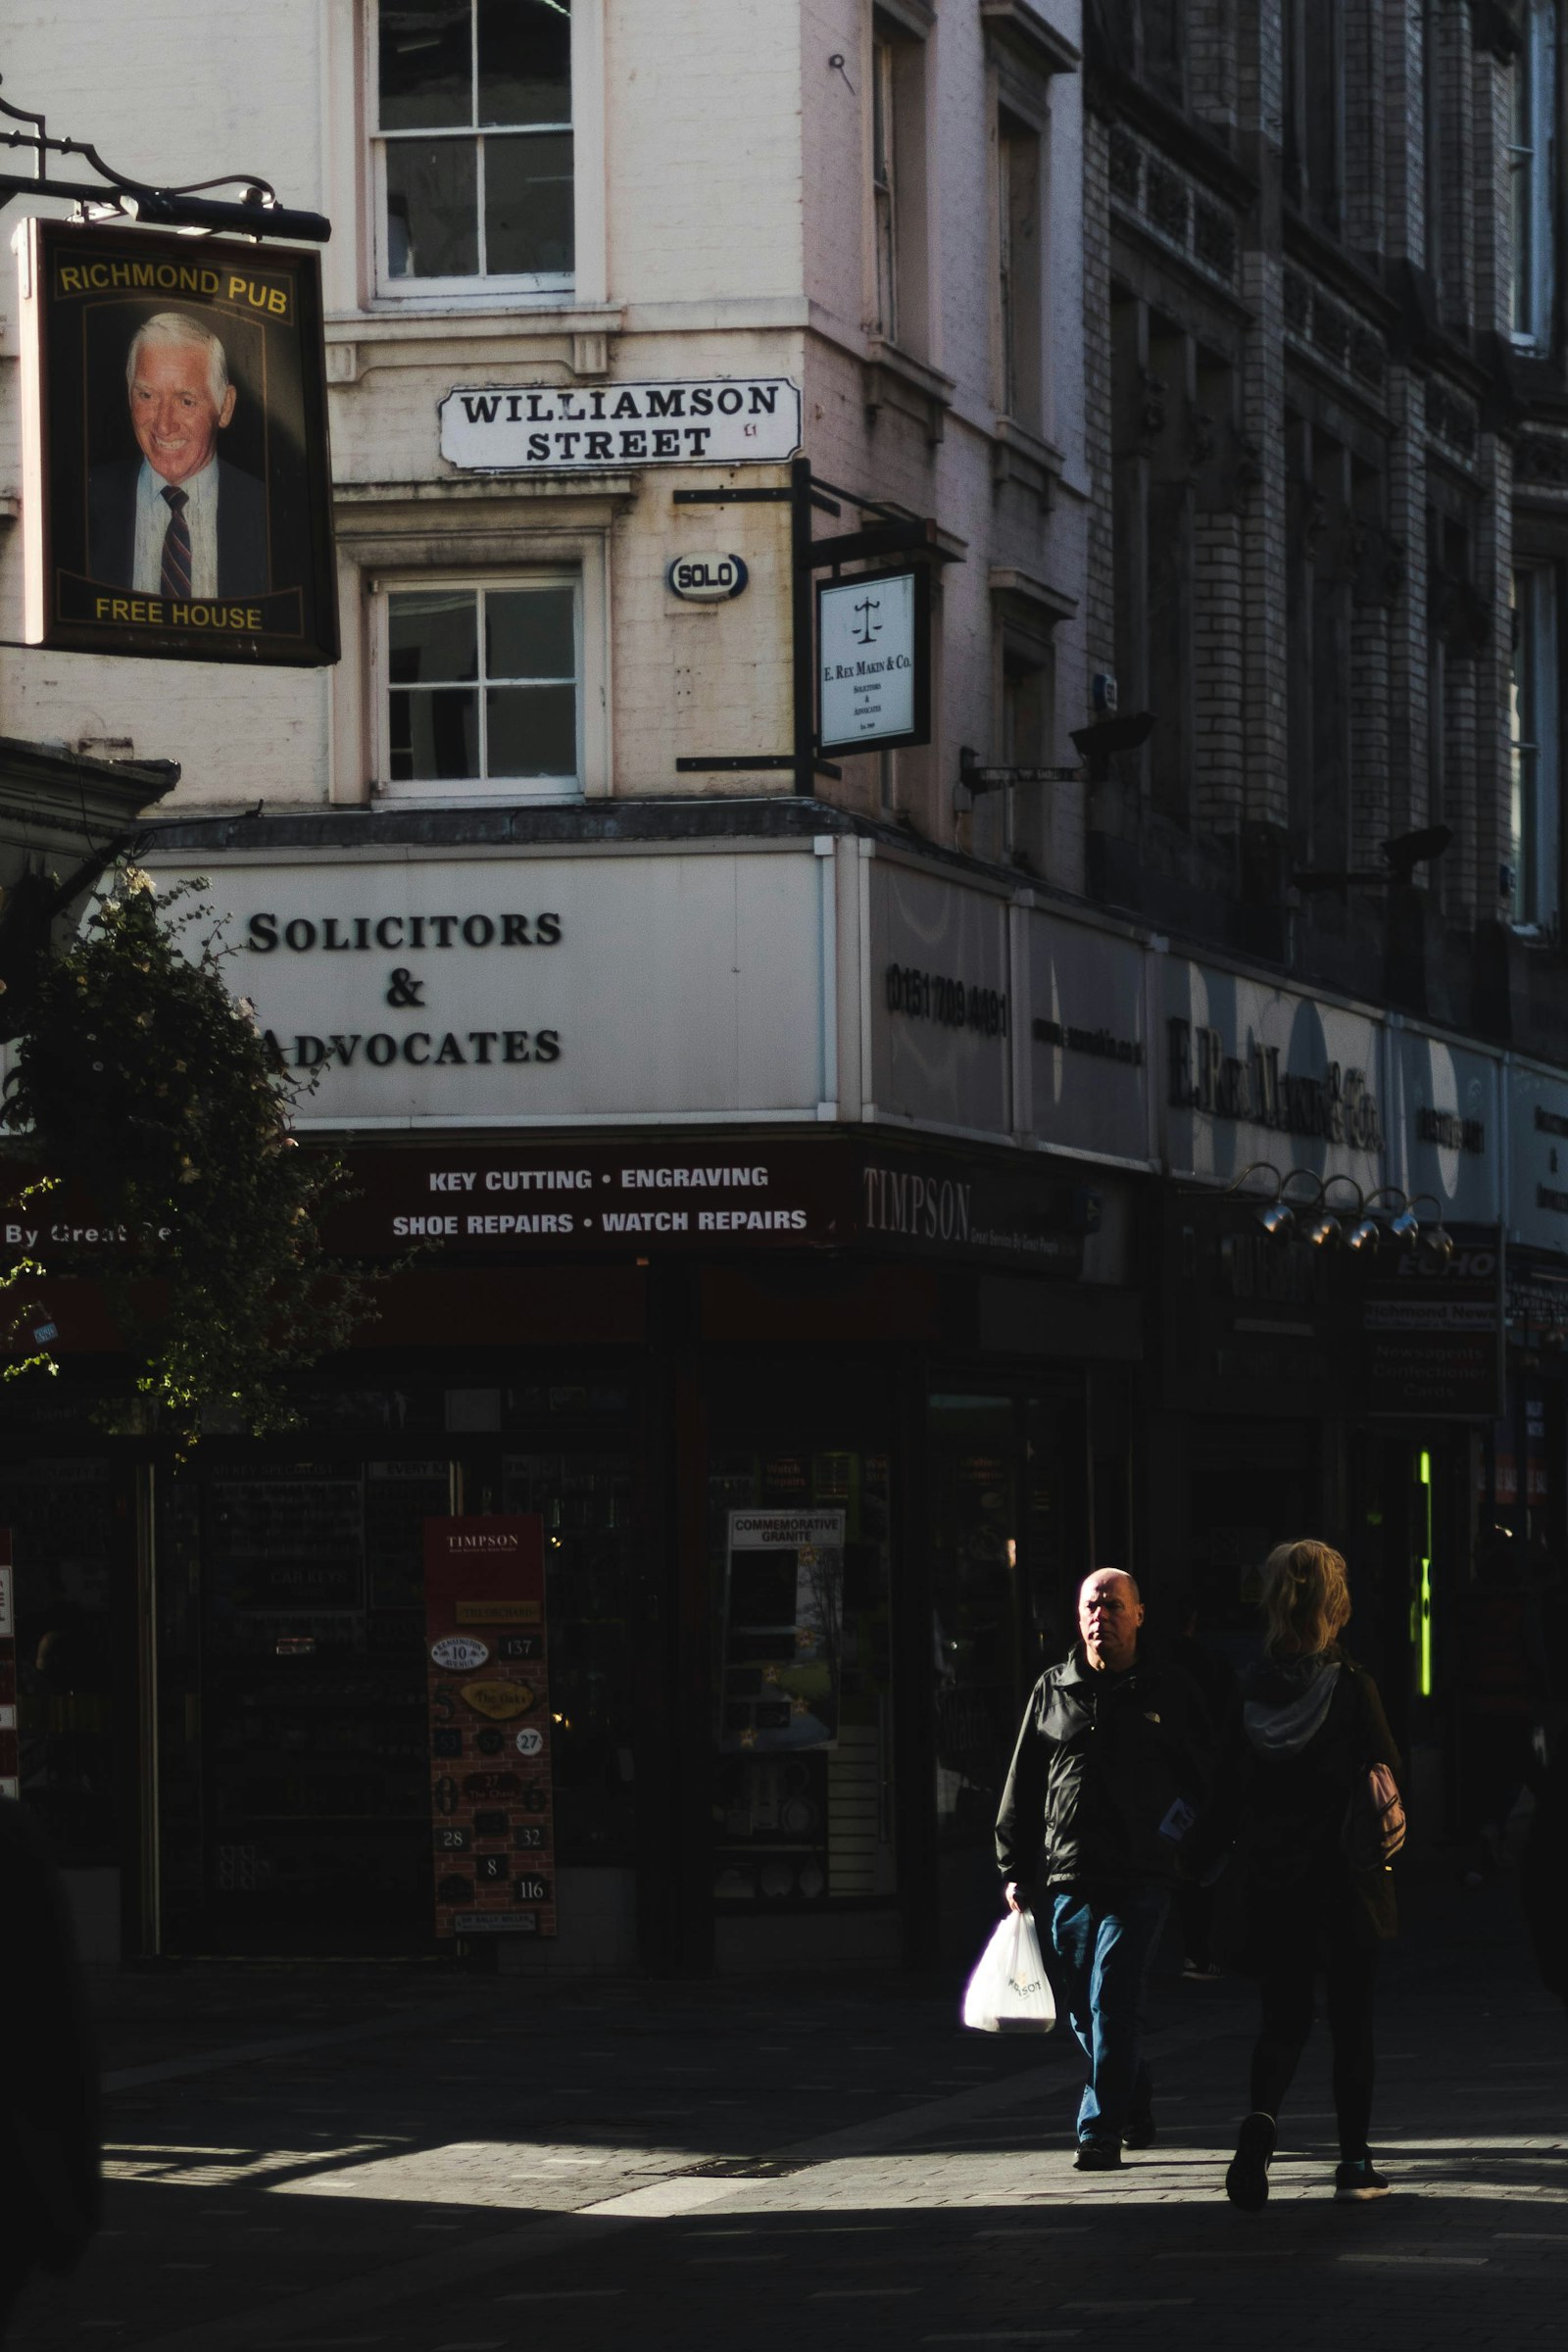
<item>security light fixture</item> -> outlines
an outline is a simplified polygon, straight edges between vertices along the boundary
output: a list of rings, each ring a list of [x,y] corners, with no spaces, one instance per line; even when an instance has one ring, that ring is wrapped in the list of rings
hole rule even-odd
[[[1278,1169],[1268,1162],[1253,1162],[1244,1167],[1226,1188],[1226,1198],[1243,1195],[1250,1178],[1260,1173],[1273,1178],[1274,1193],[1256,1211],[1257,1221],[1265,1233],[1272,1237],[1288,1230],[1294,1223],[1294,1210],[1282,1198],[1284,1179]]]
[[[1281,1172],[1270,1162],[1255,1162],[1245,1168],[1226,1190],[1232,1195],[1244,1193],[1255,1175],[1271,1179],[1274,1191],[1255,1211],[1257,1224],[1271,1238],[1295,1231],[1309,1248],[1321,1250],[1343,1247],[1359,1255],[1375,1255],[1386,1238],[1404,1245],[1420,1241],[1446,1262],[1452,1252],[1452,1239],[1442,1229],[1440,1204],[1430,1196],[1421,1197],[1439,1210],[1438,1226],[1425,1236],[1406,1195],[1396,1187],[1384,1187],[1366,1195],[1355,1179],[1340,1172],[1324,1177],[1305,1167]],[[1338,1191],[1350,1196],[1346,1201],[1336,1198]]]
[[[1242,1194],[1253,1176],[1271,1178],[1274,1191],[1255,1210],[1258,1225],[1271,1238],[1297,1231],[1301,1241],[1314,1250],[1345,1248],[1356,1253],[1375,1256],[1385,1238],[1398,1248],[1418,1248],[1438,1266],[1446,1266],[1454,1256],[1455,1241],[1443,1222],[1443,1203],[1431,1193],[1410,1198],[1394,1185],[1365,1194],[1353,1178],[1337,1172],[1325,1178],[1304,1167],[1281,1172],[1270,1162],[1250,1163],[1226,1190],[1228,1195]],[[1416,1211],[1429,1205],[1436,1215],[1425,1227]],[[1337,1187],[1354,1198],[1343,1204],[1334,1198]],[[1310,1194],[1298,1191],[1294,1202],[1289,1197],[1292,1187],[1310,1187]]]
[[[1096,784],[1108,780],[1110,760],[1119,754],[1140,748],[1152,732],[1156,722],[1156,714],[1150,710],[1104,717],[1071,732],[1071,739],[1087,764],[1090,782]]]
[[[1427,1194],[1414,1197],[1408,1205],[1411,1218],[1415,1209],[1429,1202],[1436,1212],[1436,1221],[1424,1232],[1417,1226],[1410,1237],[1439,1266],[1446,1266],[1453,1258],[1455,1246],[1453,1238],[1444,1224],[1442,1203],[1435,1195]]]
[[[1384,869],[1296,869],[1290,878],[1294,887],[1305,895],[1351,888],[1384,889],[1410,885],[1415,867],[1442,856],[1452,843],[1451,829],[1441,824],[1384,840],[1380,845],[1386,862]]]

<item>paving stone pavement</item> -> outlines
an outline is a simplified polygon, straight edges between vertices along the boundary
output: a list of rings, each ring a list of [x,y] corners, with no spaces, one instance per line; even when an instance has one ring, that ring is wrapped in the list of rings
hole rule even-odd
[[[909,1981],[768,1979],[675,1985],[455,1979],[435,1969],[186,1968],[121,1980],[108,1992],[109,2227],[77,2279],[35,2287],[16,2320],[13,2352],[127,2346],[157,2352],[592,2352],[742,2339],[757,2350],[1074,2343],[1212,2352],[1560,2341],[1568,2294],[1568,2020],[1533,1979],[1507,1890],[1462,1894],[1440,1867],[1412,1889],[1409,1933],[1388,1955],[1381,2009],[1376,2145],[1397,2194],[1368,2207],[1332,2202],[1333,2123],[1320,2029],[1289,2107],[1265,2213],[1233,2212],[1221,2187],[1244,2087],[1253,1994],[1243,1981],[1183,1984],[1167,1946],[1153,2007],[1159,2140],[1114,2176],[1077,2177],[1070,2167],[1077,2073],[1070,2044],[963,2034],[950,1988]]]

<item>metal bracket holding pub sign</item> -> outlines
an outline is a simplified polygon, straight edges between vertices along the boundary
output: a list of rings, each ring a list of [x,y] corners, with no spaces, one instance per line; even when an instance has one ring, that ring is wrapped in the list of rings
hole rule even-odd
[[[826,755],[897,749],[930,741],[930,585],[928,565],[918,562],[902,568],[820,582],[817,587],[817,749]]]

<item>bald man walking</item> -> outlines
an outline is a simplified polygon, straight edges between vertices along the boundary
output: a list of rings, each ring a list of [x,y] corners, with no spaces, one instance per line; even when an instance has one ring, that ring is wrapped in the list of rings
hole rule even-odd
[[[1179,1843],[1208,1787],[1214,1737],[1199,1690],[1177,1664],[1139,1652],[1145,1611],[1136,1582],[1126,1571],[1102,1567],[1085,1579],[1078,1596],[1079,1640],[1069,1657],[1039,1679],[1026,1708],[997,1822],[998,1860],[1009,1908],[1044,1909],[1070,2024],[1089,2067],[1077,2118],[1078,2171],[1117,2170],[1123,2147],[1147,2147],[1154,2138],[1151,2076],[1140,2051],[1147,1979],[1169,1905]]]

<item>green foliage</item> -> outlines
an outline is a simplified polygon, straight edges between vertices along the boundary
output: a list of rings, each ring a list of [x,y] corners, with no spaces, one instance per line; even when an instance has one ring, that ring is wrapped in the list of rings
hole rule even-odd
[[[365,1284],[322,1256],[320,1219],[344,1179],[335,1160],[300,1151],[289,1128],[299,1087],[259,1030],[250,1004],[229,995],[217,929],[199,930],[212,909],[188,902],[195,885],[175,889],[162,911],[145,875],[124,870],[74,945],[43,971],[1,1123],[25,1141],[26,1157],[90,1203],[97,1223],[119,1229],[118,1240],[94,1267],[138,1366],[134,1387],[181,1446],[195,1442],[205,1416],[262,1432],[291,1425],[283,1378],[345,1341],[367,1312]]]
[[[8,1264],[0,1263],[0,1347],[11,1337],[27,1337],[43,1310],[37,1301],[24,1297],[5,1304],[5,1294],[19,1290],[24,1284],[45,1274],[44,1263],[25,1253]],[[32,1370],[54,1376],[59,1368],[48,1347],[33,1342],[30,1352],[21,1353],[0,1364],[0,1383],[12,1381]],[[26,1210],[58,1188],[54,1179],[42,1177],[25,1186],[17,1197],[17,1208]],[[9,1330],[4,1320],[9,1313]]]

